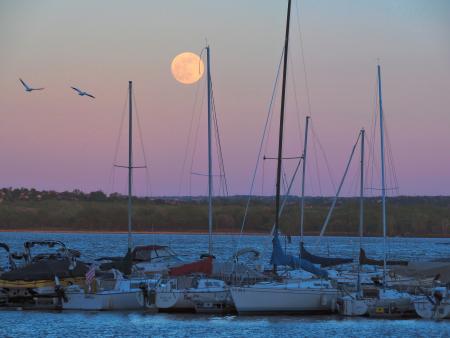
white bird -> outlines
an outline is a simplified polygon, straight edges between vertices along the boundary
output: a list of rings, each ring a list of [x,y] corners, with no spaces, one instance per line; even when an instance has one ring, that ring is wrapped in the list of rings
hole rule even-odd
[[[92,98],[96,98],[94,96],[85,91],[81,91],[80,89],[74,87],[70,87],[78,93],[78,95],[83,96],[88,96]]]
[[[19,78],[20,81],[25,88],[26,91],[29,92],[36,90],[42,90],[45,88],[33,88],[27,85],[23,80]]]

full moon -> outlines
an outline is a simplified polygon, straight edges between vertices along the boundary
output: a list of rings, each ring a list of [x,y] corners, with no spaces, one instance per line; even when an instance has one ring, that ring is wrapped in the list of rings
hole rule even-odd
[[[190,52],[183,52],[174,58],[171,64],[171,70],[172,74],[177,81],[184,84],[192,84],[198,81],[202,76],[204,72],[204,65],[202,61],[198,55]]]

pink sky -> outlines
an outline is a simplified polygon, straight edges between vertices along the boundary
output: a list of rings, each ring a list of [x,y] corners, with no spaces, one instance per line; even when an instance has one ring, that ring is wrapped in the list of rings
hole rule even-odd
[[[247,194],[283,41],[286,2],[282,1],[213,1],[202,0],[161,2],[141,1],[87,1],[67,2],[43,0],[38,2],[0,0],[0,186],[64,190],[111,190],[110,177],[114,152],[128,81],[133,79],[150,171],[153,195],[188,194],[186,178],[180,192],[179,184],[196,87],[179,84],[171,77],[170,64],[174,56],[183,51],[201,52],[207,38],[211,46],[215,100],[220,121],[224,158],[231,194]],[[450,195],[450,4],[446,1],[379,1],[375,2],[306,0],[299,4],[314,128],[326,153],[335,182],[341,176],[352,145],[360,128],[370,129],[373,108],[377,57],[382,61],[384,104],[400,191],[403,195]],[[291,59],[288,86],[286,155],[297,155],[302,147],[297,126],[297,115],[303,121],[307,108],[303,67],[300,53],[296,6],[294,0],[291,31]],[[319,161],[322,190],[318,189],[314,167],[314,152],[311,143],[307,194],[334,195],[324,163]],[[195,171],[206,171],[206,148],[205,111],[203,111],[194,166]],[[275,173],[273,163],[265,163],[265,194],[273,192]],[[267,156],[274,155],[279,106],[277,102]],[[206,179],[193,176],[192,194],[205,194]],[[46,87],[45,91],[25,93],[18,80],[19,76],[33,85]],[[137,172],[135,192],[141,195],[146,192],[143,172]],[[117,171],[115,190],[125,193],[125,172]],[[96,100],[75,95],[69,86],[75,86],[94,93]],[[120,162],[126,161],[124,137],[121,144]],[[294,90],[297,95],[300,111],[295,108]],[[259,175],[256,194],[262,191]]]

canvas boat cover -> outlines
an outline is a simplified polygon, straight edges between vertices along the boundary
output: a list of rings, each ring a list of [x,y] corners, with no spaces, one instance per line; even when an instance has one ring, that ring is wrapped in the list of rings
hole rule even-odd
[[[300,268],[315,275],[320,277],[327,278],[328,276],[328,272],[315,266],[315,265],[306,259],[301,259],[292,255],[286,254],[283,250],[279,239],[278,234],[275,234],[273,240],[273,249],[270,264],[275,265],[289,266],[293,268]]]
[[[82,262],[76,262],[75,266],[71,270],[70,268],[73,263],[71,260],[66,258],[66,259],[55,260],[51,259],[47,260],[43,260],[20,267],[15,270],[3,273],[0,278],[6,281],[26,281],[49,280],[54,280],[56,276],[61,279],[66,278],[84,277],[89,268],[88,265]]]
[[[360,264],[365,265],[372,265],[381,266],[385,265],[383,260],[379,260],[371,259],[366,256],[365,250],[361,248],[360,251],[359,260]],[[408,261],[394,260],[385,261],[387,265],[399,265],[406,266],[408,265]]]
[[[326,257],[322,257],[314,255],[307,251],[304,247],[304,243],[301,243],[301,259],[305,259],[314,264],[319,264],[323,267],[334,266],[342,264],[345,264],[353,262],[353,258],[344,258]]]

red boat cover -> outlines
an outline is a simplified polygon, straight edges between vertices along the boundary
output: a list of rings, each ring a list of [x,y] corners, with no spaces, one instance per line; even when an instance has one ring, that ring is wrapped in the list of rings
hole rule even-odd
[[[212,272],[213,267],[212,264],[213,258],[211,257],[206,257],[201,260],[194,262],[171,268],[170,267],[169,274],[171,276],[179,276],[188,275],[194,273],[202,273],[206,275],[210,275]]]

